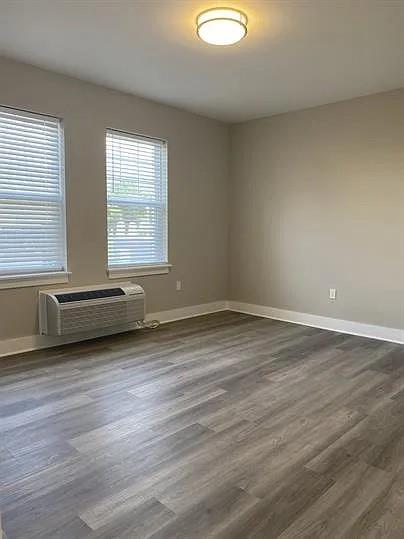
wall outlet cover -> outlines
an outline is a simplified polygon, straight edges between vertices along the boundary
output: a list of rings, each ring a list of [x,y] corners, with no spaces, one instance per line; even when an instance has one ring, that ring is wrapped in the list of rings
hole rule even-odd
[[[330,288],[329,291],[329,299],[334,300],[336,299],[336,289],[334,288]]]

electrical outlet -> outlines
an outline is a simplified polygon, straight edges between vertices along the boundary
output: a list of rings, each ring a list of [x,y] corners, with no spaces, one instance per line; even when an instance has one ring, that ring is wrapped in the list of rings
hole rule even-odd
[[[329,299],[331,300],[335,300],[336,298],[336,289],[334,288],[330,288],[329,291]]]
[[[176,280],[176,290],[178,291],[182,290],[182,281],[178,280],[177,282]]]

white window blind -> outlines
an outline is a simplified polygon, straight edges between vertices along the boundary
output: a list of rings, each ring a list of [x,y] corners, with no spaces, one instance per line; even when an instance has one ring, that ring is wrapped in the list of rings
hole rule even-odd
[[[108,268],[117,268],[147,265],[155,265],[167,263],[167,150],[166,141],[134,135],[113,130],[108,130],[106,136],[106,158],[108,221]]]
[[[49,116],[34,114],[0,106],[0,276],[56,272],[65,270],[66,249],[65,242],[63,130],[60,120]]]

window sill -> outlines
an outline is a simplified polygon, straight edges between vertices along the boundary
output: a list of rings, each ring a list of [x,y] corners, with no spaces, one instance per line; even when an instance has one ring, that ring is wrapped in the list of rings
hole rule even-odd
[[[10,275],[0,276],[0,289],[30,287],[41,285],[66,283],[69,282],[70,272],[59,271],[57,272],[35,273],[30,274]]]
[[[147,265],[127,267],[112,268],[107,270],[108,276],[110,279],[130,277],[143,276],[165,274],[169,273],[172,266],[171,264],[156,264],[154,265]]]

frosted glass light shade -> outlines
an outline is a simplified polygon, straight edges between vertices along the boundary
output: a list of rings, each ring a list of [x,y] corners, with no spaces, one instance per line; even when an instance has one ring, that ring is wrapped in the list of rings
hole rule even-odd
[[[237,10],[228,8],[216,8],[203,11],[197,18],[197,35],[204,41],[213,45],[230,45],[236,43],[245,37],[247,33],[247,16],[243,13]]]

